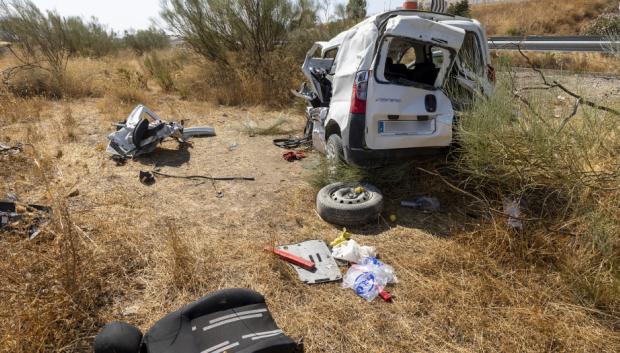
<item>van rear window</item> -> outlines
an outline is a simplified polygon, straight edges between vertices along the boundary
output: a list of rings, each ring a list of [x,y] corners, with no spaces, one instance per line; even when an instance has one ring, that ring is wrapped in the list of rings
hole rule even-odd
[[[419,42],[408,38],[396,37],[388,37],[383,40],[381,52],[381,62],[378,63],[377,72],[379,80],[404,85],[414,85],[418,84],[422,85],[433,86],[436,82],[443,63],[447,54],[445,49],[424,43]]]

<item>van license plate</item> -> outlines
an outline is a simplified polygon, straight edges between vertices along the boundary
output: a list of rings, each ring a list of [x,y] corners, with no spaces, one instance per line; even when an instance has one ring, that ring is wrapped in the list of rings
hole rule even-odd
[[[379,121],[379,134],[386,135],[418,135],[433,134],[436,129],[436,119],[430,119],[428,120],[395,121]]]

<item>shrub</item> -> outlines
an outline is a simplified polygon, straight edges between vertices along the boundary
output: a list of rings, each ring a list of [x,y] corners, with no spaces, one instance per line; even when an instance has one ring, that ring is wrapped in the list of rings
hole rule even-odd
[[[93,57],[97,58],[117,52],[121,46],[121,42],[113,31],[109,31],[93,17],[89,22],[85,22],[81,17],[69,17],[64,20],[64,27],[68,48],[71,55],[87,57]]]
[[[164,92],[171,92],[175,87],[173,76],[174,72],[181,68],[180,64],[173,59],[164,59],[155,53],[153,53],[146,56],[143,63],[146,70],[150,76],[154,79]]]
[[[577,291],[579,299],[613,312],[619,309],[620,269],[620,206],[620,175],[617,171],[618,152],[620,148],[620,121],[612,114],[582,106],[577,115],[571,116],[572,104],[558,102],[555,91],[539,91],[525,96],[531,106],[520,105],[513,97],[513,89],[507,77],[499,81],[496,94],[488,100],[480,101],[461,120],[459,131],[461,149],[457,155],[456,169],[462,176],[462,188],[466,189],[488,208],[499,211],[490,213],[494,222],[483,241],[495,244],[495,252],[509,245],[508,251],[516,251],[528,262],[538,264],[551,263],[552,268],[562,268],[561,273]],[[506,222],[501,210],[503,198],[520,200],[525,207],[525,230],[520,234],[507,232],[499,238],[497,230],[507,228],[496,223]],[[508,243],[502,243],[505,238],[511,239]]]
[[[460,0],[459,2],[453,3],[450,4],[447,9],[447,13],[458,16],[467,17],[471,17],[471,13],[470,9],[469,2],[468,0]]]
[[[605,14],[598,17],[592,22],[582,30],[582,34],[587,35],[615,36],[620,36],[620,14],[616,14],[608,13],[610,14]]]
[[[137,55],[142,55],[147,52],[160,49],[164,49],[170,46],[170,39],[164,31],[153,27],[146,30],[139,30],[135,32],[125,32],[123,39],[124,46],[135,51]]]

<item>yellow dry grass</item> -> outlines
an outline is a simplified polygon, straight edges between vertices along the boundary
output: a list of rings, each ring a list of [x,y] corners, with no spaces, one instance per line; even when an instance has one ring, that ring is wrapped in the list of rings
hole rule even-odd
[[[483,4],[472,6],[472,17],[477,19],[484,24],[487,31],[490,35],[532,35],[537,34],[562,35],[579,34],[582,28],[602,13],[613,8],[617,8],[617,1],[611,0],[546,0],[542,1],[534,0]]]

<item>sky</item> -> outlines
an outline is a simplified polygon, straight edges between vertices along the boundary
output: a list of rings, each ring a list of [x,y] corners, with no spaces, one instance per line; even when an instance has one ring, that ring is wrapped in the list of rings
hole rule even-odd
[[[32,0],[39,8],[49,10],[57,10],[58,13],[64,16],[81,16],[87,18],[94,16],[98,18],[100,22],[119,32],[129,29],[146,29],[151,25],[153,19],[158,20],[159,18],[160,0]],[[389,8],[389,6],[395,7],[401,5],[402,1],[398,0],[367,0],[368,4],[368,14],[374,14]],[[345,0],[331,0],[333,4],[340,2],[345,2]]]

